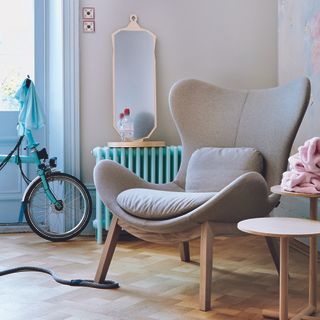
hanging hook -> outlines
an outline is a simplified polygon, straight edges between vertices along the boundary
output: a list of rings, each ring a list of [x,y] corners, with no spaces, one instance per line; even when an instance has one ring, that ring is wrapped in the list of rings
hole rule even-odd
[[[131,15],[130,16],[130,21],[136,23],[138,22],[138,18],[137,15],[133,14]]]
[[[26,87],[29,88],[31,83],[31,80],[29,75],[27,75],[26,82]]]

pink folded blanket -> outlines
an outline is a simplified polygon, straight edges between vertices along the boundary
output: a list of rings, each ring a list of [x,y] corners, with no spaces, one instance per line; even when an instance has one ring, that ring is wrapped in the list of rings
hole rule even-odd
[[[311,139],[306,141],[303,146],[300,146],[297,153],[293,155],[288,159],[289,163],[289,171],[284,172],[281,184],[281,186],[284,190],[305,193],[320,193],[320,137],[315,137]]]
[[[320,177],[317,175],[309,172],[287,171],[283,173],[283,179],[282,177],[281,187],[285,190],[293,192],[308,193],[314,194],[316,193],[320,193]]]
[[[310,172],[317,174],[320,174],[320,139],[319,137],[315,137],[311,139],[306,141],[302,147],[301,145],[298,149],[298,153],[300,157],[302,163],[304,167],[305,171]]]

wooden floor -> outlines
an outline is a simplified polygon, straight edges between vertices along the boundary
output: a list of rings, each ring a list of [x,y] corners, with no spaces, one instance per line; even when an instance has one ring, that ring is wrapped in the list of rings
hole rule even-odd
[[[262,319],[261,308],[277,308],[278,290],[278,279],[263,238],[249,236],[237,238],[215,238],[214,250],[213,288],[212,301],[214,308],[211,312],[198,312],[199,266],[199,241],[191,242],[192,263],[184,263],[180,261],[177,248],[146,243],[138,240],[122,241],[118,244],[108,278],[119,282],[121,287],[114,290],[103,290],[63,286],[55,283],[48,275],[30,272],[0,277],[0,320],[7,320],[58,320],[62,319],[69,320],[138,319],[168,320],[179,319],[214,319],[219,320],[246,319],[251,320]],[[0,238],[0,270],[17,266],[30,265],[49,268],[62,277],[69,279],[79,278],[93,279],[102,247],[91,238],[80,238],[64,243],[50,243],[32,234],[2,234]],[[292,312],[302,307],[306,301],[307,289],[307,257],[291,249],[290,256],[290,270],[291,276],[290,285],[289,308]]]

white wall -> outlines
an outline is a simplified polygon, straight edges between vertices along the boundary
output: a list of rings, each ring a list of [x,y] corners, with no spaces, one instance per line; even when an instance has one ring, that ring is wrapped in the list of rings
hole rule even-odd
[[[129,15],[133,13],[138,15],[140,24],[157,35],[156,57],[157,61],[157,86],[158,128],[151,138],[164,140],[169,144],[179,144],[179,139],[168,109],[168,95],[171,85],[179,79],[191,77],[215,83],[222,86],[238,88],[257,88],[273,86],[277,84],[277,0],[105,0],[81,0],[81,6],[91,6],[96,8],[96,32],[92,34],[81,33],[81,63],[80,67],[81,79],[81,169],[83,182],[91,183],[94,159],[89,152],[96,146],[103,146],[109,141],[119,141],[119,137],[112,126],[112,56],[111,33],[128,24]]]

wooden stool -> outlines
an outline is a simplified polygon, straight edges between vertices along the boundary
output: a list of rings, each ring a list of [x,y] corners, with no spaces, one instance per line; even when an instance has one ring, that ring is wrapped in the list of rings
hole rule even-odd
[[[238,228],[244,232],[261,236],[274,237],[280,237],[280,278],[279,301],[279,314],[271,311],[264,310],[262,315],[273,318],[278,318],[281,320],[288,320],[288,265],[289,247],[288,245],[290,237],[312,237],[314,240],[320,233],[320,222],[311,220],[295,218],[266,217],[268,218],[258,218],[245,220],[238,223]],[[291,318],[291,320],[314,319],[320,319],[317,317],[309,317],[316,312],[316,277],[314,280],[314,275],[316,275],[316,256],[314,257],[314,251],[310,250],[310,259],[309,274],[309,305],[298,314]]]

